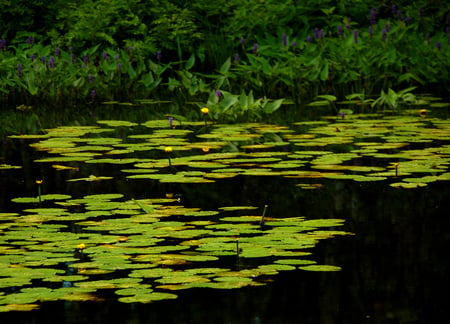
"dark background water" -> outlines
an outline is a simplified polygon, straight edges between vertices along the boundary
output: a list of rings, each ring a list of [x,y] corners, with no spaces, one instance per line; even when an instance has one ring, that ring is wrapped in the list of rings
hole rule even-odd
[[[38,310],[20,313],[0,313],[0,323],[237,323],[410,323],[444,323],[448,315],[450,262],[448,254],[450,246],[450,187],[448,182],[439,182],[417,189],[394,189],[385,182],[358,183],[353,181],[320,180],[323,186],[314,190],[305,190],[295,186],[300,180],[275,177],[239,177],[210,184],[191,184],[170,185],[147,180],[130,181],[120,177],[113,181],[66,183],[64,174],[45,164],[35,164],[31,161],[41,154],[28,149],[28,142],[16,142],[8,147],[4,146],[2,155],[5,162],[22,165],[24,169],[0,171],[0,212],[14,211],[17,207],[10,203],[11,197],[36,195],[35,179],[45,178],[45,191],[69,193],[75,197],[98,192],[122,192],[127,198],[161,197],[167,192],[180,194],[184,205],[208,209],[228,205],[241,205],[268,206],[268,214],[276,216],[304,216],[308,218],[341,218],[346,220],[343,230],[356,234],[322,241],[313,251],[313,259],[319,263],[341,266],[341,272],[308,272],[300,270],[280,273],[266,286],[220,291],[208,289],[194,289],[180,292],[177,300],[131,305],[108,301],[99,303],[89,302],[47,302]],[[114,168],[95,165],[101,175],[117,172]]]

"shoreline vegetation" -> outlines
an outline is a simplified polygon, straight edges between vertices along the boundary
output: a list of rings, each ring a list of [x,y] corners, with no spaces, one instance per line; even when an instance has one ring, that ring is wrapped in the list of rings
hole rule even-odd
[[[450,49],[450,17],[448,5],[437,1],[323,1],[320,7],[314,1],[288,1],[282,4],[276,1],[222,1],[208,2],[197,0],[182,5],[179,1],[94,1],[79,1],[33,2],[19,1],[14,5],[0,4],[0,18],[4,23],[0,32],[0,100],[3,111],[49,108],[56,110],[99,106],[103,103],[156,103],[167,100],[172,101],[171,112],[187,118],[201,118],[200,107],[208,107],[211,119],[228,121],[245,120],[259,120],[288,103],[299,109],[307,105],[328,105],[335,110],[334,102],[345,100],[357,103],[372,112],[416,100],[415,93],[430,93],[435,96],[448,96]]]

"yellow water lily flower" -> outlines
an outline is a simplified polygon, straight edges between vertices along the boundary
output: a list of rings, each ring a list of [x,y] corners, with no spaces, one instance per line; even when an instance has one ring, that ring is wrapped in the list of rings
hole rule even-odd
[[[166,148],[164,149],[166,153],[171,153],[173,150],[173,148],[169,146],[168,147],[164,147]]]
[[[202,114],[207,115],[209,112],[209,108],[205,107],[202,107],[204,108],[200,108],[202,109],[200,110]]]
[[[83,243],[81,243],[77,245],[77,249],[82,250],[86,248],[86,245]]]

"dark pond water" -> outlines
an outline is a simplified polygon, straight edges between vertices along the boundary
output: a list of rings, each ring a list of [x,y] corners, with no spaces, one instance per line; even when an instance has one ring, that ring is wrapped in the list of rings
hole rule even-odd
[[[0,213],[21,212],[23,207],[11,202],[12,198],[36,196],[36,179],[44,179],[43,193],[64,193],[76,198],[98,193],[121,193],[127,199],[162,198],[169,192],[174,193],[184,207],[194,207],[203,210],[214,210],[222,206],[267,206],[267,215],[273,217],[304,217],[308,219],[345,219],[345,224],[338,229],[355,234],[323,239],[309,251],[317,263],[342,267],[342,271],[322,272],[300,270],[282,271],[270,277],[268,283],[262,286],[250,286],[232,290],[199,288],[177,291],[178,299],[153,302],[149,304],[117,302],[108,289],[98,292],[104,301],[87,301],[79,302],[63,301],[45,302],[37,309],[25,312],[0,312],[0,323],[282,323],[442,323],[447,317],[450,264],[448,253],[450,246],[450,186],[448,181],[434,181],[422,187],[407,189],[390,186],[394,181],[390,178],[377,181],[355,181],[351,179],[313,178],[305,182],[321,185],[314,189],[305,189],[298,185],[300,179],[278,175],[257,175],[241,174],[207,183],[162,182],[157,179],[129,179],[120,171],[125,167],[112,164],[86,164],[76,160],[69,165],[84,164],[80,171],[58,170],[49,163],[38,163],[33,160],[48,157],[48,153],[34,150],[28,145],[38,140],[11,139],[4,144],[1,163],[21,166],[21,169],[0,170]],[[110,180],[66,182],[68,179],[91,176],[114,176]],[[0,296],[11,293],[10,289],[0,289]],[[447,137],[438,146],[447,145]],[[370,163],[380,166],[380,161]]]

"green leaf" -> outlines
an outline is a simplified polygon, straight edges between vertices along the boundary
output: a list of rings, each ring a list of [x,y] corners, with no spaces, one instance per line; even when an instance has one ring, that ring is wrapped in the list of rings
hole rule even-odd
[[[189,70],[194,66],[195,62],[195,54],[191,54],[190,58],[187,61],[185,65],[185,69],[188,70]]]
[[[274,112],[279,109],[284,100],[285,99],[279,99],[272,102],[268,102],[263,105],[263,111],[266,113],[270,114]]]
[[[220,73],[223,74],[227,73],[231,65],[231,60],[229,57],[222,65],[219,70]]]

